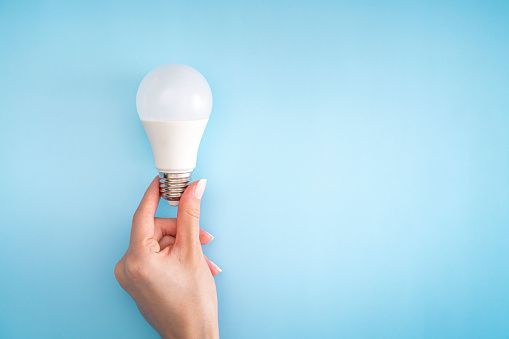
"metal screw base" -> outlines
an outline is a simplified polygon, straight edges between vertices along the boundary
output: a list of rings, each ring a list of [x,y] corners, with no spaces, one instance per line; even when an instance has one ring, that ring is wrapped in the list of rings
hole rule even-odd
[[[177,206],[182,195],[182,194],[189,184],[192,172],[170,173],[160,172],[159,174],[160,192],[162,197],[167,200],[169,204],[173,206]]]

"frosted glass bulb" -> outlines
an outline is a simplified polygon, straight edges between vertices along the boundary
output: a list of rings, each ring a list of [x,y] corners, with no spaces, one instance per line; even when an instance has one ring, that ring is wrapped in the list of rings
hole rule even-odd
[[[197,70],[185,65],[163,65],[148,73],[143,79],[139,86],[136,101],[140,119],[144,121],[184,121],[209,118],[212,107],[212,97],[211,90],[207,81]]]
[[[151,145],[155,163],[160,175],[160,189],[162,197],[168,201],[170,205],[177,206],[183,192],[189,183],[192,172],[196,165],[196,158],[200,142],[212,109],[212,94],[207,80],[196,70],[186,65],[163,65],[151,71],[144,77],[139,86],[136,98],[137,109]]]

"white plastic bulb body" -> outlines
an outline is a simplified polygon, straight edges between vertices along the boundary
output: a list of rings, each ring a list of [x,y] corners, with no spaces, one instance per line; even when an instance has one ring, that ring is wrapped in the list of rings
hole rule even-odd
[[[142,80],[139,86],[136,98],[137,111],[142,122],[151,145],[156,167],[159,172],[160,180],[160,189],[162,197],[174,206],[178,205],[181,195],[189,183],[192,172],[196,166],[198,149],[212,109],[212,95],[210,87],[203,75],[190,66],[173,64],[160,66],[148,73]]]

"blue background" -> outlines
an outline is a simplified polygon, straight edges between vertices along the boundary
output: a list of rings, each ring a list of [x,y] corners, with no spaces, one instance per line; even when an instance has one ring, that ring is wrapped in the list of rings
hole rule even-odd
[[[153,338],[158,337],[139,314],[133,302],[114,280],[113,267],[127,246],[132,213],[155,171],[149,146],[135,109],[135,93],[140,80],[147,71],[163,63],[185,63],[195,67],[207,77],[215,94],[213,113],[201,147],[195,177],[210,179],[204,199],[202,224],[217,237],[205,250],[225,271],[217,278],[221,331],[223,338],[356,338],[505,337],[509,331],[509,36],[509,6],[507,2],[471,1],[373,2],[281,1],[232,2],[221,1],[80,1],[0,1],[0,270],[0,338]],[[176,211],[161,203],[159,215],[172,217]]]

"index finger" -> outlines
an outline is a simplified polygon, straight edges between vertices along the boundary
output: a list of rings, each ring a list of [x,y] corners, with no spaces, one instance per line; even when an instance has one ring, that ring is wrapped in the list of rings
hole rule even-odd
[[[148,188],[143,197],[134,215],[131,233],[131,242],[140,242],[144,240],[152,238],[154,234],[154,218],[160,198],[159,187],[159,181],[158,177],[155,177]]]

